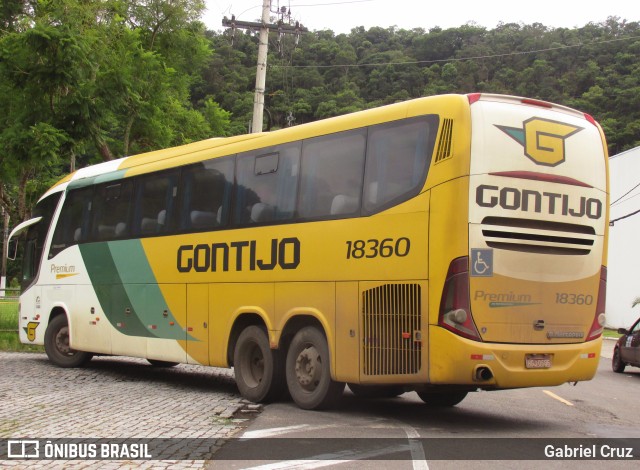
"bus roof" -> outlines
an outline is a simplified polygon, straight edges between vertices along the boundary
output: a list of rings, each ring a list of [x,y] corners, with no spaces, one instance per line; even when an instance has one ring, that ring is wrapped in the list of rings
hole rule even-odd
[[[177,167],[210,159],[280,144],[385,122],[429,113],[432,108],[434,113],[443,109],[439,106],[469,106],[469,101],[466,95],[440,95],[429,97],[425,97],[361,111],[274,131],[221,138],[212,138],[188,144],[144,153],[86,167],[68,175],[56,183],[43,197],[53,192],[63,191],[70,183],[73,187],[85,186],[151,172]]]

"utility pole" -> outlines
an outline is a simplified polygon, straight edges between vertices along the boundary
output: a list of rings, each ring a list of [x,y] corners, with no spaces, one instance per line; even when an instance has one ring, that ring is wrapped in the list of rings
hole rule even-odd
[[[268,36],[270,31],[278,32],[280,38],[284,34],[296,34],[296,44],[301,33],[308,30],[298,23],[294,25],[286,24],[283,19],[279,20],[277,24],[269,24],[271,9],[271,0],[263,0],[261,20],[260,23],[253,22],[237,21],[234,14],[230,20],[226,17],[223,18],[222,25],[231,28],[234,32],[236,28],[240,28],[260,31],[259,38],[258,54],[253,113],[251,133],[257,133],[262,132],[263,123],[264,101],[266,78],[268,47]],[[288,13],[286,7],[283,7],[274,13],[280,14],[282,18],[290,16],[290,10]]]
[[[8,246],[9,211],[4,208],[4,206],[0,206],[0,213],[3,219],[3,227],[2,236],[3,240],[2,247],[2,259],[0,277],[0,297],[6,297],[6,282],[7,268]]]

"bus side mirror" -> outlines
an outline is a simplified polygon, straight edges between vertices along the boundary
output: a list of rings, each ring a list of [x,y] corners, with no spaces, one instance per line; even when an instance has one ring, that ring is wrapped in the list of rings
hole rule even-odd
[[[11,238],[9,242],[7,248],[7,258],[11,260],[15,260],[17,258],[18,250],[18,243],[17,238]]]

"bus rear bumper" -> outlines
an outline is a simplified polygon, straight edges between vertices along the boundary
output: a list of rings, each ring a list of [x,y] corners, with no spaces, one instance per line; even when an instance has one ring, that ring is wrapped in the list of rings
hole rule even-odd
[[[564,383],[591,380],[595,374],[598,366],[602,343],[602,338],[587,342],[570,344],[513,344],[485,343],[465,339],[437,326],[432,326],[430,333],[429,356],[429,383],[435,385],[465,385],[482,389],[501,389],[559,385]]]

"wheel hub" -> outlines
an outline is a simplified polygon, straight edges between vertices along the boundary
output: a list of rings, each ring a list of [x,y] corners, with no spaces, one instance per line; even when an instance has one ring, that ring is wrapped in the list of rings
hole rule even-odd
[[[65,326],[59,330],[55,337],[55,343],[56,347],[61,354],[68,355],[73,355],[74,351],[70,348],[69,341],[69,334],[68,327]]]
[[[322,372],[322,364],[321,357],[317,349],[313,346],[309,346],[300,352],[296,360],[295,370],[297,379],[300,385],[305,389],[311,391],[315,390],[320,380]]]
[[[259,347],[253,347],[249,361],[249,365],[251,377],[258,383],[260,383],[264,376],[264,358],[261,352]]]

